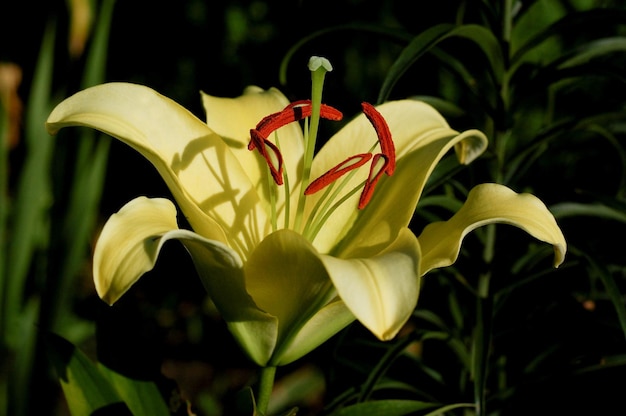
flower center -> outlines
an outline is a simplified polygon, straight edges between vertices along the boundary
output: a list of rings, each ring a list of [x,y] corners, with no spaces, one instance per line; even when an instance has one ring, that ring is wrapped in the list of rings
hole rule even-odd
[[[311,180],[310,175],[318,127],[320,118],[337,121],[342,119],[342,113],[335,108],[321,103],[321,92],[325,73],[333,69],[325,58],[313,57],[308,65],[312,72],[312,99],[293,102],[282,110],[264,117],[250,132],[249,150],[257,150],[267,163],[271,177],[276,185],[283,185],[287,180],[284,170],[284,163],[277,137],[275,143],[269,139],[270,135],[280,128],[292,122],[305,120],[305,151],[302,172],[302,189],[298,203],[294,228],[299,231],[304,209],[304,197],[326,189],[325,193],[319,200],[304,228],[303,235],[312,240],[328,217],[351,196],[360,190],[358,209],[364,209],[371,199],[376,185],[383,174],[392,175],[395,169],[395,148],[389,128],[384,118],[372,104],[362,102],[362,110],[376,132],[378,140],[368,151],[350,156],[317,178]],[[366,180],[337,200],[340,190],[348,183],[352,173],[370,162],[368,176]],[[273,228],[276,229],[275,208],[273,208]],[[289,190],[286,189],[285,201],[289,200]],[[338,189],[330,191],[336,183]],[[373,154],[376,147],[380,150]]]

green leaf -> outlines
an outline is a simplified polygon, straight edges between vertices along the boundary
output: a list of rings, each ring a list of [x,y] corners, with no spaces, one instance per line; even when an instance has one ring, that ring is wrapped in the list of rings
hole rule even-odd
[[[519,23],[515,26],[511,49],[514,53],[511,58],[512,66],[517,67],[524,61],[533,60],[527,56],[533,52],[535,56],[543,59],[550,58],[549,52],[554,52],[555,48],[548,49],[544,48],[534,51],[538,47],[551,38],[555,38],[566,33],[577,33],[590,24],[609,26],[616,26],[620,24],[626,24],[626,11],[617,9],[606,9],[598,8],[591,10],[570,13],[566,13],[562,10],[553,9],[552,17],[547,18],[553,22],[537,23],[539,19],[543,19],[550,14],[544,9],[550,6],[550,2],[536,2],[532,9],[535,13],[526,13],[525,18],[529,25],[524,25]],[[528,27],[539,27],[544,29],[539,32],[532,33]],[[553,17],[560,17],[556,22]],[[519,48],[515,43],[519,43]]]
[[[556,35],[561,34],[568,25],[576,24],[580,24],[580,20],[566,15],[563,5],[558,2],[553,2],[537,1],[529,7],[517,18],[515,23],[512,28],[510,40],[511,63],[517,64],[523,56],[525,61],[536,61],[551,55],[559,49],[559,43]]]
[[[490,63],[489,67],[496,82],[502,79],[504,72],[504,61],[499,43],[491,31],[482,26],[473,24],[465,25],[439,24],[428,29],[416,36],[403,50],[388,72],[378,96],[378,103],[386,101],[395,84],[406,71],[423,55],[444,40],[451,37],[461,37],[473,41],[482,49]]]
[[[106,414],[144,416],[169,416],[170,412],[156,385],[151,381],[137,380],[127,377],[112,370],[101,364],[96,364],[70,342],[55,334],[48,334],[46,340],[49,357],[58,375],[64,394],[72,415],[78,416],[94,414]]]
[[[47,338],[47,351],[59,378],[70,411],[73,416],[89,415],[103,408],[113,406],[117,409],[122,400],[105,376],[101,373],[96,365],[83,353],[63,338],[54,334],[50,334]],[[130,411],[125,405],[125,410],[124,414],[131,415]]]
[[[116,0],[105,0],[102,3],[98,12],[98,21],[96,25],[87,60],[83,79],[81,87],[85,88],[99,84],[104,82],[107,63],[107,52],[114,6]]]
[[[531,141],[517,148],[511,158],[506,161],[507,171],[502,180],[504,183],[513,181],[514,176],[520,176],[526,171],[530,169],[534,166],[534,162],[547,150],[550,143],[562,138],[566,134],[572,131],[591,131],[605,138],[611,133],[606,131],[602,132],[598,131],[598,126],[604,126],[605,131],[608,127],[619,129],[626,115],[626,111],[616,111],[612,112],[606,112],[581,118],[568,117],[557,120],[544,126],[541,130],[536,133]],[[620,149],[617,153],[619,158],[623,159],[624,152]]]
[[[436,406],[436,404],[427,402],[408,400],[377,400],[379,401],[374,401],[359,403],[340,409],[332,414],[332,416],[375,416],[383,414],[387,416],[399,416],[406,415],[412,412],[432,408]]]
[[[617,283],[608,269],[604,264],[597,262],[589,256],[580,253],[587,259],[589,266],[589,273],[594,274],[599,277],[603,284],[616,312],[622,332],[626,338],[626,305],[624,301],[623,295]]]
[[[9,330],[8,334],[1,333],[11,347],[15,344],[10,330],[6,326],[8,322],[18,317],[24,301],[24,292],[29,270],[33,262],[33,256],[38,249],[45,247],[47,243],[45,233],[51,201],[50,166],[53,154],[52,138],[42,129],[50,108],[48,102],[52,80],[52,71],[54,59],[55,25],[50,23],[46,28],[39,55],[26,111],[25,125],[26,157],[19,175],[17,193],[10,212],[9,223],[11,239],[7,243],[7,263],[0,266],[5,268],[6,281],[0,282],[4,287],[0,290],[4,308],[0,313],[0,331]]]
[[[626,52],[626,37],[609,37],[588,42],[569,53],[561,57],[554,63],[559,69],[568,68],[578,65],[584,64],[595,58],[617,52]]]
[[[65,214],[62,221],[58,221],[60,228],[60,233],[53,232],[53,246],[62,247],[59,271],[48,277],[48,304],[51,311],[48,315],[51,321],[51,328],[62,332],[70,339],[75,341],[86,335],[90,327],[84,324],[80,324],[73,314],[71,296],[73,295],[76,278],[80,273],[89,254],[89,246],[92,241],[107,167],[110,138],[91,130],[82,129],[78,141],[62,139],[53,139],[58,149],[77,148],[74,169],[71,173],[72,180],[68,200],[63,208]],[[97,14],[98,18],[90,45],[82,84],[84,88],[104,82],[105,78],[107,47],[113,9],[116,0],[104,0]]]
[[[379,415],[392,416],[403,416],[417,411],[435,408],[437,408],[426,415],[433,416],[461,407],[473,407],[473,404],[465,403],[454,404],[442,406],[438,404],[426,402],[410,400],[379,400],[368,402],[360,403],[343,408],[333,413],[332,416],[375,416]]]
[[[626,223],[626,211],[614,208],[597,202],[591,203],[564,202],[550,206],[550,210],[557,219],[575,216],[590,216],[614,220],[621,222]]]
[[[468,403],[459,403],[457,404],[452,404],[443,406],[439,408],[424,415],[425,416],[434,416],[443,414],[451,410],[453,410],[459,408],[474,408],[475,406],[474,404]]]
[[[169,416],[170,413],[167,405],[155,383],[151,381],[138,380],[127,377],[112,370],[101,364],[97,368],[106,376],[117,393],[123,400],[131,411],[133,415],[160,416]]]

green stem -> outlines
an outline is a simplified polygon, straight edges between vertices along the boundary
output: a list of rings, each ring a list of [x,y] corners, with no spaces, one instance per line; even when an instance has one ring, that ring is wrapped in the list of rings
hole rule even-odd
[[[502,52],[505,58],[505,64],[506,66],[500,89],[500,96],[503,108],[503,113],[507,112],[510,106],[510,81],[512,74],[516,71],[511,66],[511,39],[513,27],[513,0],[504,0],[502,23]],[[512,66],[516,66],[515,62]]]
[[[0,103],[0,345],[4,347],[5,337],[5,320],[7,317],[7,311],[3,308],[7,303],[5,300],[5,281],[6,283],[5,272],[6,258],[5,253],[7,240],[6,235],[6,224],[8,224],[9,190],[8,192],[8,144],[9,124],[8,109],[4,109]]]
[[[474,403],[476,407],[476,416],[484,416],[487,414],[486,405],[486,383],[489,353],[489,347],[491,340],[491,324],[493,303],[492,302],[492,297],[486,297],[477,296],[476,314],[477,322],[474,332],[473,341],[473,364],[474,394]]]
[[[473,366],[472,370],[474,383],[474,400],[476,408],[476,416],[482,416],[486,415],[486,381],[488,372],[489,360],[489,351],[491,340],[493,309],[493,297],[490,291],[490,281],[492,277],[491,271],[487,271],[479,276],[477,292],[476,317],[476,325],[473,338]],[[493,260],[495,248],[495,224],[489,224],[487,228],[483,258],[486,265],[491,266]]]
[[[512,14],[513,6],[513,0],[504,0],[503,20],[502,37],[505,42],[509,43],[511,39],[512,26],[513,18]]]
[[[395,345],[391,346],[370,373],[367,379],[362,385],[360,394],[358,400],[359,403],[368,401],[377,384],[394,362],[410,344],[416,341],[415,332],[412,332],[409,336],[396,340]]]
[[[265,415],[267,411],[273,387],[276,370],[276,366],[270,366],[268,367],[263,367],[260,372],[260,379],[259,383],[257,396],[256,401],[256,406],[258,411],[261,415]]]

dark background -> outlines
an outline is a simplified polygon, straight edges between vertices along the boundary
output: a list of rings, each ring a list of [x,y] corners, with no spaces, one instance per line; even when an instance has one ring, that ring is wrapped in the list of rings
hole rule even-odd
[[[307,98],[310,86],[307,62],[311,55],[327,56],[336,69],[326,77],[325,101],[349,114],[357,113],[361,101],[375,102],[385,74],[402,48],[399,41],[351,30],[326,34],[304,45],[291,59],[286,85],[279,84],[279,64],[291,46],[314,31],[342,24],[364,23],[415,34],[435,24],[454,21],[461,1],[424,2],[395,0],[276,1],[120,1],[116,2],[109,44],[106,80],[136,82],[153,88],[203,117],[199,91],[220,96],[238,96],[245,86],[278,87],[291,99]],[[159,380],[166,395],[174,388],[173,377],[192,401],[203,391],[210,391],[221,400],[225,414],[236,414],[241,389],[254,381],[254,368],[244,357],[205,296],[188,257],[178,244],[167,245],[156,267],[113,307],[106,306],[95,296],[88,271],[76,282],[75,309],[79,316],[97,323],[95,337],[80,347],[116,370],[135,377]],[[540,285],[518,290],[494,320],[499,351],[506,351],[508,374],[520,387],[509,398],[493,400],[504,414],[544,414],[574,410],[591,412],[623,409],[621,394],[625,384],[623,366],[582,375],[576,369],[601,363],[604,357],[624,355],[624,334],[620,332],[615,313],[605,295],[594,298],[597,287],[574,254],[574,260]],[[533,191],[549,205],[575,197],[585,201],[613,192],[619,186],[619,157],[603,144],[573,137],[571,143],[558,145],[552,155],[533,166],[518,186]],[[63,1],[10,2],[0,7],[0,61],[17,62],[25,73],[20,95],[27,97],[44,29],[51,19],[56,20],[58,52],[55,82],[70,93],[79,90],[84,57],[70,58],[65,44],[68,15]],[[327,399],[362,380],[362,374],[346,363],[346,357],[372,365],[382,354],[380,346],[371,347],[372,337],[356,324],[297,364],[279,369],[279,377],[312,363],[322,369],[328,380]],[[99,224],[137,195],[166,196],[170,194],[153,168],[134,151],[113,140],[100,212]],[[561,223],[568,241],[610,264],[624,264],[624,225],[598,218]],[[432,366],[440,370],[449,384],[433,386],[431,379],[420,380],[418,367],[395,368],[399,378],[423,383],[444,401],[472,401],[471,395],[451,381],[458,377],[458,366],[444,351],[431,351]],[[400,82],[390,98],[437,93],[439,67],[434,59],[425,56]],[[444,273],[428,277],[440,280],[425,288],[419,307],[440,312],[451,293],[471,309],[473,299],[445,283],[451,276]],[[588,102],[624,107],[624,79],[614,84],[591,83],[576,94],[587,94]],[[44,361],[40,365],[41,377],[33,383],[33,392],[62,415],[61,394]],[[554,345],[562,354],[545,369],[546,379],[524,379],[523,367],[545,351],[545,345]],[[26,150],[19,145],[11,154],[12,165],[18,167]],[[459,118],[454,126],[457,130],[478,127],[470,118]],[[479,164],[471,173],[481,179],[489,168]],[[523,238],[521,233],[506,230],[505,241]],[[470,256],[460,260],[459,269],[474,267]],[[476,241],[469,238],[466,250],[481,253]],[[460,42],[454,50],[459,56],[472,54]],[[580,38],[604,29],[590,24]],[[513,262],[524,248],[518,248],[505,259]],[[319,402],[310,404],[311,414],[320,410]],[[623,57],[610,63],[624,69]],[[422,224],[417,218],[414,225],[417,234]],[[471,336],[471,322],[462,330]],[[578,105],[566,111],[583,111]],[[617,274],[623,284],[623,270]]]

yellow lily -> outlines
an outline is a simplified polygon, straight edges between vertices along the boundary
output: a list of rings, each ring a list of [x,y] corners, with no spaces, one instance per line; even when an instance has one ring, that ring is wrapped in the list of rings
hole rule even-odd
[[[283,122],[265,129],[282,115],[303,115],[302,107],[292,106],[279,90],[250,87],[238,98],[220,98],[202,94],[207,119],[205,123],[173,101],[144,86],[125,83],[110,83],[86,89],[63,101],[50,114],[46,127],[52,135],[65,126],[90,126],[125,142],[146,157],[159,171],[193,230],[178,229],[176,207],[168,199],[139,197],[128,203],[108,220],[98,240],[94,255],[94,281],[99,296],[112,305],[147,271],[153,268],[163,243],[176,238],[188,249],[203,283],[232,332],[249,356],[260,366],[281,366],[301,357],[356,319],[382,340],[392,339],[416,308],[421,276],[431,269],[450,265],[456,260],[462,238],[475,227],[494,222],[506,222],[522,228],[538,239],[555,246],[555,267],[562,263],[566,248],[564,237],[548,209],[534,195],[519,195],[498,184],[486,184],[475,187],[462,209],[448,221],[429,225],[418,239],[407,227],[428,178],[438,161],[453,147],[461,163],[469,163],[486,149],[486,136],[475,130],[459,133],[451,129],[441,115],[422,101],[404,100],[385,103],[351,120],[312,157],[318,120],[325,115],[319,92],[314,86],[310,108],[310,130],[295,122]],[[312,67],[314,80],[330,68],[327,61]],[[393,143],[380,139],[386,130],[393,136]],[[393,158],[396,171],[389,167]]]

